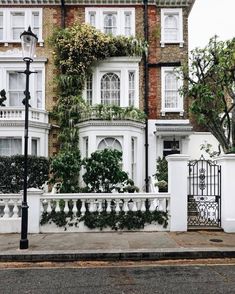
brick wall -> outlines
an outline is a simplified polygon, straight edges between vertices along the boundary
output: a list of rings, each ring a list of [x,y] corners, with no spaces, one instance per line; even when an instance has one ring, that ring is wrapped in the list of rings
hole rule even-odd
[[[159,7],[153,6],[149,6],[148,11],[149,19],[148,17],[149,29],[149,63],[155,64],[160,63],[179,62],[183,63],[187,60],[188,54],[188,13],[187,9],[184,9],[183,18],[183,30],[184,46],[180,48],[179,44],[166,44],[165,47],[161,47],[160,41],[161,37],[161,25],[160,21],[161,15],[161,11]],[[149,97],[148,101],[149,113],[149,119],[173,119],[188,118],[188,100],[186,97],[184,100],[184,108],[185,112],[183,117],[178,114],[180,113],[166,113],[164,117],[161,114],[161,68],[149,68]]]

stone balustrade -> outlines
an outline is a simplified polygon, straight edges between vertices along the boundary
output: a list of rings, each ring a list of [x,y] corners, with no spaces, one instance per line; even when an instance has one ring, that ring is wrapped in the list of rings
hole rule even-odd
[[[145,212],[147,208],[151,212],[157,210],[165,212],[169,210],[170,204],[170,194],[164,193],[159,194],[149,193],[129,193],[125,194],[119,193],[81,193],[79,194],[43,194],[41,198],[41,213],[45,212],[50,213],[54,210],[56,212],[60,212],[62,211],[66,213],[71,212],[75,215],[80,212],[82,216],[87,212],[100,212],[105,211],[109,213],[114,210],[117,214],[122,211],[126,213],[129,211],[138,211]],[[62,199],[64,202],[64,206],[60,205]],[[77,205],[78,200],[80,201],[80,205]]]
[[[21,208],[22,196],[19,194],[0,194],[0,233],[7,233],[20,232],[21,216]]]
[[[24,107],[0,107],[0,122],[3,121],[12,121],[10,120],[19,121],[24,121],[25,114],[25,110]],[[29,111],[29,121],[39,122],[44,123],[48,123],[48,114],[47,112],[43,110],[30,108]]]
[[[21,214],[21,195],[17,194],[0,194],[0,217],[4,219],[9,218],[19,218]]]

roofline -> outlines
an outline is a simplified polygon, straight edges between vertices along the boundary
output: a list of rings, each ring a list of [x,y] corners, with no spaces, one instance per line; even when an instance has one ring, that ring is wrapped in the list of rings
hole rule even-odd
[[[142,5],[144,1],[142,0],[64,0],[64,4],[67,5]],[[24,6],[28,5],[32,6],[37,5],[43,6],[52,5],[61,5],[61,0],[0,0],[0,5],[9,6],[7,5],[14,6]],[[151,5],[156,5],[160,7],[176,7],[174,6],[181,7],[190,7],[190,11],[196,0],[148,0],[148,4]]]

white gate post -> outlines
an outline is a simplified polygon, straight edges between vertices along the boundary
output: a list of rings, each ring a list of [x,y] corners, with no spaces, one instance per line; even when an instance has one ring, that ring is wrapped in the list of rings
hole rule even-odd
[[[31,233],[39,233],[40,229],[40,197],[43,193],[43,191],[39,189],[34,188],[30,188],[27,190],[28,196],[28,207],[29,205],[28,212],[28,232]]]
[[[234,178],[235,174],[235,154],[225,154],[217,159],[217,163],[221,166],[221,226],[224,230],[226,232],[235,232],[235,182]]]
[[[168,191],[171,195],[170,214],[170,231],[187,231],[187,198],[188,166],[189,156],[182,154],[173,154],[175,155],[170,155],[166,157],[168,164]]]

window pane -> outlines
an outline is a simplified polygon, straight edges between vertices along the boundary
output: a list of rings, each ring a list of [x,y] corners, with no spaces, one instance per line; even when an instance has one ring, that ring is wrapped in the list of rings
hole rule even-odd
[[[135,94],[135,72],[129,72],[129,106],[134,106]]]
[[[179,141],[177,141],[174,139],[172,140],[165,140],[163,143],[163,155],[164,157],[171,154],[180,154],[180,152]]]
[[[104,32],[107,34],[111,34],[116,35],[117,27],[117,25],[116,14],[112,13],[108,13],[106,14],[105,12],[104,17]]]
[[[21,139],[9,138],[3,138],[5,139],[0,139],[0,155],[5,156],[9,156],[18,154],[22,154],[22,143]]]
[[[90,12],[89,15],[89,21],[90,25],[95,26],[95,16],[96,16],[95,12]]]
[[[101,102],[102,104],[111,105],[120,105],[120,80],[118,76],[114,73],[108,73],[104,75],[101,80]]]
[[[0,12],[0,26],[2,29],[3,25],[3,13]]]
[[[15,27],[24,27],[24,12],[13,12],[12,15],[12,26]]]
[[[92,105],[92,86],[93,88],[92,74],[87,78],[86,85],[86,91],[87,103],[90,105]]]
[[[136,179],[136,161],[137,163],[136,156],[136,138],[132,137],[131,140],[131,150],[132,154],[131,159],[131,177],[134,182]]]
[[[11,17],[12,35],[12,39],[14,40],[18,40],[20,39],[20,35],[24,30],[24,23],[25,17],[24,12],[13,12],[12,14],[11,12]]]
[[[176,15],[167,15],[165,19],[165,28],[164,33],[165,37],[165,41],[177,41],[178,39],[178,19]]]
[[[39,26],[39,12],[33,12],[33,25],[32,23],[33,28],[38,28]]]
[[[98,150],[102,150],[106,148],[111,149],[113,149],[111,150],[115,149],[119,151],[122,151],[122,147],[120,143],[116,138],[108,137],[102,140],[101,141],[98,146]]]
[[[126,36],[130,36],[131,34],[131,14],[130,12],[126,12],[125,15],[125,34]]]
[[[3,38],[3,13],[0,13],[0,40],[4,39]]]
[[[31,155],[37,156],[38,154],[38,140],[36,139],[32,139],[31,150]]]
[[[41,109],[42,107],[42,71],[37,71],[36,75],[35,73],[36,83],[36,94],[37,104],[37,108]]]
[[[179,104],[178,106],[178,83],[176,75],[172,73],[167,73],[165,77],[165,108],[178,108]]]
[[[39,12],[33,12],[32,17],[32,23],[33,21],[32,25],[32,29],[33,33],[37,35],[38,37],[39,35]]]
[[[24,98],[25,80],[25,75],[22,73],[9,73],[9,105],[12,106],[23,106],[22,101]]]

